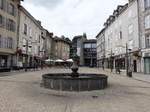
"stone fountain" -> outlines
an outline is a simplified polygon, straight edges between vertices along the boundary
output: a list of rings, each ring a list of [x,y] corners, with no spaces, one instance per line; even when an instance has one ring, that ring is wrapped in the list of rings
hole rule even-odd
[[[74,91],[78,92],[83,91],[87,91],[98,90],[105,89],[107,86],[107,82],[108,76],[107,76],[103,74],[90,74],[82,73],[84,74],[78,73],[78,70],[77,59],[78,58],[74,57],[74,61],[72,67],[71,66],[72,73],[54,73],[44,74],[42,77],[42,83],[43,87],[54,90],[63,91]]]

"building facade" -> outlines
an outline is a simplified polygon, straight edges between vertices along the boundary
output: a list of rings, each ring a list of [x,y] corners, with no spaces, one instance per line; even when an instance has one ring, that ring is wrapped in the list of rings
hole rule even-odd
[[[74,37],[72,40],[72,48],[73,52],[72,53],[77,55],[79,58],[79,64],[80,66],[84,66],[84,55],[83,50],[84,44],[83,44],[85,40],[87,40],[86,34],[82,34],[84,35],[79,35]]]
[[[55,45],[53,44],[55,47],[54,51],[55,57],[53,58],[58,59],[66,60],[70,58],[70,42],[65,39],[67,38],[60,38],[55,36],[54,39],[55,43],[54,41]]]
[[[105,29],[102,29],[98,35],[96,36],[97,40],[97,67],[107,67],[104,65],[105,59]]]
[[[45,55],[46,59],[53,59],[52,47],[53,37],[53,33],[48,32],[50,31],[45,30],[45,38],[46,36],[45,41]]]
[[[19,17],[19,32],[18,41],[17,58],[17,66],[34,66],[34,63],[40,63],[40,61],[44,54],[44,39],[45,39],[42,35],[41,37],[43,29],[39,21],[36,20],[24,7],[20,6],[19,9],[20,14]]]
[[[83,47],[84,45],[83,50],[84,57],[83,55],[84,59],[84,66],[91,67],[96,67],[97,65],[97,55],[96,50],[97,44],[96,43],[96,39],[91,39],[84,41],[83,45]]]
[[[6,67],[9,68],[13,66],[14,64],[15,66],[16,61],[15,56],[16,58],[17,39],[17,35],[18,21],[18,5],[20,4],[20,0],[0,0],[0,68]]]
[[[141,67],[141,71],[147,74],[150,74],[150,0],[138,0],[138,7],[139,15],[140,35],[141,46],[142,58],[141,63],[142,63]]]
[[[141,72],[141,66],[140,45],[139,26],[138,7],[138,2],[135,0],[133,0],[128,3],[124,5],[119,5],[115,11],[114,9],[113,15],[110,16],[104,24],[105,28],[105,66],[106,64],[108,68],[113,68],[114,70],[117,66],[118,67],[121,69],[125,69],[127,68],[127,64],[129,61],[129,66],[130,68],[133,67],[133,71],[136,72]],[[127,59],[127,55],[128,53],[128,57]]]

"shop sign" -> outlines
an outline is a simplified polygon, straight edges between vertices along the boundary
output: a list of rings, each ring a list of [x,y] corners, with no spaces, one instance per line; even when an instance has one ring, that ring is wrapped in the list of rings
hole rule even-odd
[[[150,53],[146,53],[145,52],[144,57],[150,57]]]

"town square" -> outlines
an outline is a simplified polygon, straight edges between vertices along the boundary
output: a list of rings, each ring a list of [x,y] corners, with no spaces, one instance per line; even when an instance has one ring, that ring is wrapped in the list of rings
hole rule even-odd
[[[117,1],[103,0],[0,0],[0,112],[150,112],[150,0],[115,0]]]

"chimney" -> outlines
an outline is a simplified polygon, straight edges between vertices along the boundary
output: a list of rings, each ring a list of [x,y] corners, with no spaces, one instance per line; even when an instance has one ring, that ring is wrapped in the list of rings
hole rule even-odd
[[[37,20],[38,24],[41,25],[41,21]]]

